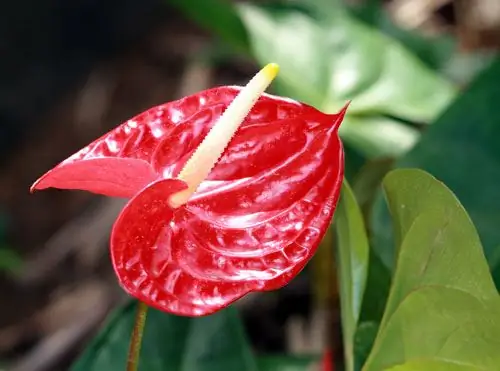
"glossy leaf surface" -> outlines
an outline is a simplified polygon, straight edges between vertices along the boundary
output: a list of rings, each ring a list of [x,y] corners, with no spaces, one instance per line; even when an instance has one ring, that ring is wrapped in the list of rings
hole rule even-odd
[[[500,186],[500,147],[497,142],[500,135],[500,117],[497,112],[497,106],[500,99],[500,87],[498,83],[500,76],[500,58],[480,76],[448,110],[440,119],[428,128],[418,145],[409,153],[395,164],[399,167],[416,167],[424,169],[440,179],[457,195],[470,215],[481,237],[486,256],[493,270],[497,287],[500,282],[500,269],[498,269],[498,261],[500,234],[500,212]],[[389,223],[390,217],[381,198],[374,209],[372,220],[377,252],[387,266],[393,266],[395,253],[392,247],[392,235]]]
[[[335,220],[338,239],[337,248],[341,310],[343,341],[346,369],[348,371],[354,371],[354,340],[360,314],[362,301],[367,277],[369,254],[368,241],[362,215],[353,193],[348,183],[344,180]]]
[[[186,371],[259,371],[246,338],[240,321],[235,309],[228,308],[209,317],[197,318],[184,318],[163,313],[153,309],[149,309],[140,356],[139,371],[163,371],[167,370]],[[72,367],[72,371],[121,371],[125,370],[128,348],[137,305],[135,300],[117,310],[101,332],[93,341]]]
[[[384,370],[409,362],[408,370],[412,370],[411,362],[455,363],[479,370],[494,370],[500,363],[498,349],[500,334],[500,299],[493,283],[476,230],[464,209],[450,191],[440,182],[425,172],[418,170],[397,170],[390,173],[384,181],[384,188],[394,220],[395,227],[399,232],[401,244],[393,283],[382,322],[373,349],[363,370],[368,371]]]
[[[111,196],[132,197],[114,224],[111,240],[111,256],[120,282],[127,292],[154,307],[170,312],[185,315],[202,315],[214,312],[251,291],[276,289],[290,281],[305,265],[314,253],[331,220],[339,194],[344,168],[343,152],[337,131],[346,109],[335,115],[326,115],[309,106],[291,100],[268,95],[261,96],[216,165],[187,204],[173,211],[168,203],[169,196],[187,186],[175,178],[210,129],[240,90],[236,87],[220,87],[150,109],[121,125],[69,158],[42,177],[32,188],[39,189],[50,187],[82,189]]]

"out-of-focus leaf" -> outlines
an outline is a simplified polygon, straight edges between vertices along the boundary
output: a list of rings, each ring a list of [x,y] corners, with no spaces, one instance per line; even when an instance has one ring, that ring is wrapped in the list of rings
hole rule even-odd
[[[248,51],[248,36],[245,28],[231,3],[227,0],[166,0],[171,4],[178,8],[195,21],[204,27],[214,32],[219,36],[241,51]]]
[[[294,356],[284,355],[282,356],[261,356],[256,358],[259,371],[307,371],[311,370],[311,366],[319,362],[321,358],[312,356]]]
[[[325,112],[332,112],[339,109],[347,100],[354,99],[341,130],[344,140],[362,154],[371,158],[385,156],[398,156],[410,149],[419,138],[418,131],[399,121],[427,122],[435,118],[454,96],[455,91],[451,84],[433,72],[397,42],[357,20],[344,9],[339,1],[317,1],[313,2],[293,1],[263,5],[251,4],[238,4],[233,8],[223,0],[171,0],[193,18],[213,30],[232,45],[245,45],[244,49],[260,63],[277,62],[282,68],[273,88],[275,92],[310,104]],[[235,20],[235,11],[240,16],[249,39],[242,36],[241,24]],[[224,19],[219,21],[219,15],[210,15],[211,9],[220,9]]]
[[[413,361],[407,362],[405,364],[392,367],[385,371],[420,371],[424,370],[435,371],[478,371],[478,369],[474,366],[458,364],[453,362],[442,361],[432,360],[417,360]]]
[[[278,78],[286,88],[289,96],[311,104],[322,110],[331,111],[338,108],[345,100],[354,99],[349,113],[371,113],[386,114],[414,121],[428,121],[434,119],[446,106],[454,95],[454,90],[450,84],[434,73],[397,43],[392,41],[374,29],[370,29],[350,16],[339,7],[325,6],[318,10],[315,17],[295,9],[242,4],[237,7],[249,34],[252,52],[261,63],[266,63],[272,60],[280,64],[282,68]]]
[[[489,66],[495,53],[487,52],[466,52],[459,50],[456,39],[450,34],[441,34],[434,36],[421,35],[418,31],[401,28],[392,21],[381,0],[368,0],[352,6],[350,9],[357,18],[378,29],[385,34],[397,40],[414,54],[428,66],[449,78],[456,83],[461,84],[466,84],[478,73]]]
[[[362,300],[366,283],[369,254],[369,249],[363,217],[350,186],[345,180],[341,192],[341,197],[335,215],[335,223],[338,237],[337,250],[340,294],[343,341],[345,356],[346,371],[354,371],[354,339],[361,310]]]
[[[442,71],[452,59],[456,49],[456,42],[451,35],[425,36],[413,31],[404,29],[398,26],[391,20],[389,15],[383,5],[381,0],[367,0],[355,5],[351,8],[353,14],[366,23],[376,28],[388,36],[397,40],[409,50],[413,52],[416,56],[432,69]]]
[[[450,77],[454,81],[462,85],[468,84],[473,78],[492,64],[497,53],[484,52],[462,53],[457,52],[443,68],[442,71],[445,75]]]
[[[344,148],[345,166],[344,172],[344,176],[348,181],[352,181],[358,174],[361,169],[367,161],[365,157],[351,146],[347,143],[343,143]]]
[[[375,116],[361,116],[347,114],[339,130],[341,137],[351,145],[359,150],[362,154],[368,158],[393,157],[398,157],[412,148],[418,140],[420,136],[420,132],[416,129],[390,118]]]
[[[347,100],[352,99],[352,104],[339,132],[346,142],[368,157],[398,156],[411,149],[420,136],[418,131],[388,116],[392,116],[411,121],[426,122],[435,118],[451,100],[455,93],[451,85],[429,69],[397,43],[357,21],[340,8],[335,8],[324,1],[325,16],[318,16],[286,6],[265,7],[252,4],[242,4],[237,7],[249,34],[251,52],[262,65],[272,60],[280,64],[281,71],[278,77],[279,93],[306,102],[326,112],[334,112]]]
[[[500,116],[497,111],[500,100],[500,58],[490,68],[480,75],[470,87],[447,111],[435,124],[431,125],[413,150],[395,164],[399,167],[417,167],[428,171],[446,184],[457,195],[468,211],[480,234],[487,259],[498,261],[498,249],[500,238],[500,186],[500,147],[499,143],[500,133]],[[386,265],[392,268],[395,255],[393,245],[389,214],[381,198],[374,207],[372,219],[374,238],[374,247]],[[500,269],[496,269],[494,275],[496,283],[500,285]]]
[[[392,286],[386,308],[374,346],[363,370],[368,371],[384,370],[407,362],[424,361],[455,363],[474,367],[478,370],[495,370],[500,363],[500,354],[498,350],[500,335],[500,300],[489,271],[476,230],[464,209],[452,193],[442,183],[421,170],[395,170],[384,179],[384,189],[394,221],[398,241],[402,241]]]
[[[354,342],[354,351],[355,361],[354,370],[360,371],[368,356],[373,346],[374,341],[379,327],[377,322],[370,321],[360,323],[356,331]]]
[[[384,177],[392,168],[394,161],[392,158],[379,158],[368,162],[359,170],[353,182],[351,182],[354,193],[362,211],[365,219],[369,216],[369,212],[374,201],[377,195],[377,191]]]
[[[166,370],[187,371],[258,371],[257,366],[246,339],[239,319],[235,309],[231,307],[212,315],[206,317],[192,318],[173,316],[150,308],[148,314],[140,357],[139,370],[148,371],[162,371]],[[72,371],[121,371],[125,370],[129,340],[133,325],[136,307],[136,302],[131,302],[115,312],[112,318],[101,332],[93,341],[73,367]]]
[[[15,273],[22,266],[23,262],[21,257],[13,250],[9,248],[0,248],[0,271],[5,271],[11,273]]]

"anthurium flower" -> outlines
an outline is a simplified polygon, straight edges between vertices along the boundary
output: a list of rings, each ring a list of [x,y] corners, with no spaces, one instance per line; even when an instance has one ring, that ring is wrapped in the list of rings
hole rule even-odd
[[[244,88],[233,86],[218,87],[152,108],[127,121],[62,162],[43,176],[32,186],[32,190],[49,188],[78,189],[111,196],[131,198],[113,225],[110,244],[112,263],[121,286],[131,295],[155,308],[178,315],[197,316],[213,313],[252,291],[274,290],[286,284],[300,272],[314,253],[330,222],[339,196],[344,167],[343,150],[337,132],[347,107],[337,114],[324,114],[312,107],[293,100],[263,93],[276,75],[278,66],[271,64],[260,71]]]

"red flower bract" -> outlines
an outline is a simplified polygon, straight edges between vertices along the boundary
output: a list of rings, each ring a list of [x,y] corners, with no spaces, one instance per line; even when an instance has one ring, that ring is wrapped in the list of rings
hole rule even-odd
[[[266,94],[261,96],[211,172],[187,204],[173,210],[168,202],[169,196],[187,187],[186,183],[175,178],[221,114],[241,90],[237,87],[219,87],[149,109],[111,131],[64,161],[39,179],[31,189],[42,189],[50,187],[85,190],[106,195],[131,198],[114,224],[110,245],[112,262],[120,283],[129,294],[160,310],[181,315],[196,316],[213,313],[250,292],[276,289],[286,284],[299,273],[314,253],[330,222],[338,199],[344,170],[343,150],[337,132],[345,112],[345,108],[338,114],[328,115],[302,103]]]

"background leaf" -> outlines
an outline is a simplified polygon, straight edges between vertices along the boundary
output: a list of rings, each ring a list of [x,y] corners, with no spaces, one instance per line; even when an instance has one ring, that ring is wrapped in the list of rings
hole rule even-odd
[[[329,111],[336,109],[347,99],[353,99],[350,113],[371,112],[389,114],[409,120],[426,121],[435,117],[440,113],[454,95],[454,91],[451,85],[428,69],[401,46],[383,35],[357,21],[339,7],[328,6],[320,7],[315,17],[295,9],[287,8],[272,8],[247,4],[242,4],[237,7],[249,34],[251,48],[256,58],[262,64],[271,60],[280,64],[282,68],[278,78],[286,88],[288,95],[313,105],[319,109]]]
[[[254,57],[259,64],[266,64],[271,61],[279,63],[282,71],[273,85],[275,92],[308,103],[325,112],[332,112],[341,108],[347,100],[354,99],[340,133],[347,145],[353,147],[363,155],[371,158],[382,156],[398,156],[410,150],[419,138],[419,132],[402,121],[425,122],[435,119],[455,95],[455,90],[450,83],[438,75],[396,41],[358,20],[343,7],[340,1],[296,1],[284,3],[271,2],[265,6],[251,3],[232,5],[222,0],[189,0],[185,2],[178,0],[169,0],[200,24],[211,29],[231,45]],[[213,17],[209,16],[214,9],[219,9]]]
[[[354,369],[357,371],[361,370],[362,367],[368,357],[369,353],[373,346],[374,341],[377,334],[378,328],[378,323],[373,321],[369,321],[367,322],[363,322],[358,325],[355,336],[354,345],[355,365]]]
[[[397,157],[407,152],[413,147],[420,137],[420,132],[416,129],[390,118],[379,116],[363,116],[347,114],[342,124],[339,129],[339,133],[343,139],[368,158]]]
[[[402,242],[390,294],[374,346],[363,371],[381,370],[413,360],[436,360],[473,366],[480,370],[491,370],[500,364],[500,355],[497,351],[500,341],[500,300],[490,275],[477,232],[467,214],[453,194],[440,182],[425,172],[418,170],[395,170],[384,179],[384,189],[399,237]]]
[[[453,57],[456,47],[456,41],[450,36],[445,34],[437,36],[423,36],[418,33],[398,27],[392,20],[384,7],[382,0],[367,0],[352,6],[353,14],[361,20],[379,30],[388,36],[397,40],[403,45],[414,53],[422,61],[431,68],[439,71],[443,70]]]
[[[14,273],[18,272],[21,267],[22,267],[23,261],[20,255],[11,248],[4,247],[0,247],[0,271],[6,271],[4,272]]]
[[[337,250],[340,293],[341,311],[346,370],[350,371],[354,370],[354,340],[361,309],[363,295],[366,283],[369,253],[369,248],[362,214],[354,195],[348,183],[344,181],[335,216],[335,222],[338,239]]]
[[[457,99],[442,117],[426,131],[421,140],[414,149],[396,163],[396,167],[416,167],[424,169],[440,179],[457,195],[467,209],[479,232],[488,260],[497,261],[500,236],[500,213],[496,212],[500,209],[500,149],[497,142],[500,135],[500,117],[497,112],[497,107],[500,100],[500,58],[492,66],[483,73],[479,77],[461,97]],[[393,267],[394,253],[389,215],[380,197],[374,209],[372,220],[374,236],[374,247],[386,266]],[[495,281],[500,284],[500,270],[493,266]]]
[[[150,371],[160,370],[193,371],[257,371],[257,366],[245,337],[235,308],[230,307],[215,314],[206,317],[192,318],[173,316],[150,308],[146,325],[141,353],[139,370]],[[111,319],[72,368],[73,371],[114,371],[123,371],[125,367],[130,335],[132,330],[136,306],[135,300],[117,310]]]
[[[173,5],[178,8],[195,21],[204,27],[213,31],[220,37],[230,43],[231,46],[242,52],[248,51],[248,39],[247,32],[233,6],[226,0],[167,0]]]
[[[477,368],[473,366],[463,365],[451,362],[431,360],[418,360],[414,361],[406,362],[405,364],[392,367],[386,371],[419,371],[423,370],[442,371],[477,371]]]
[[[298,356],[284,355],[282,356],[261,356],[257,358],[257,365],[259,371],[306,371],[311,370],[311,366],[318,363],[321,359],[319,357],[307,356]]]

